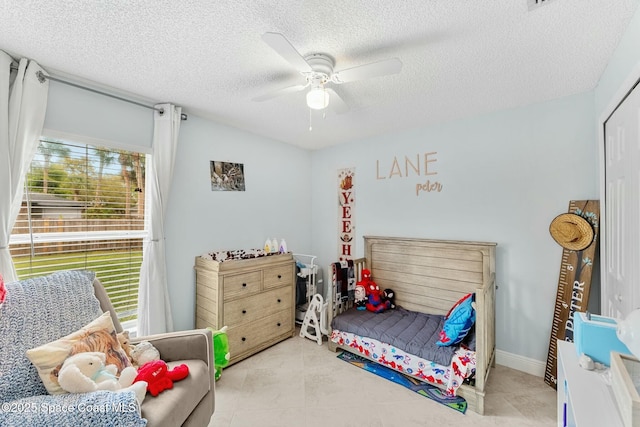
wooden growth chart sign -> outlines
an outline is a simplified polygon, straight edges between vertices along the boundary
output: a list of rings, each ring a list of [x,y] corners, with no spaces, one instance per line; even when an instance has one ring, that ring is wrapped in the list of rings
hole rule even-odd
[[[594,200],[586,201],[570,201],[568,212],[584,218],[593,228],[593,239],[587,247],[581,250],[574,250],[563,248],[550,340],[544,380],[549,385],[557,389],[557,339],[573,342],[574,322],[574,313],[586,311],[589,299],[593,264],[598,252],[599,210],[599,201]]]

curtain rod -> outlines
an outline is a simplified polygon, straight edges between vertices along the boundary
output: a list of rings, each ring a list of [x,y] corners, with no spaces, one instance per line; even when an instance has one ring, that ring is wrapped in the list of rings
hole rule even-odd
[[[61,83],[74,87],[119,100],[157,111],[163,114],[164,112],[163,108],[158,108],[151,106],[129,99],[125,98],[112,94],[81,85],[56,77],[46,75],[41,71],[36,72],[36,77],[42,82],[46,79],[52,80]],[[181,113],[181,120],[185,121],[188,117],[186,113]],[[17,70],[18,69],[17,65],[11,64],[11,69]]]
[[[48,79],[74,87],[119,100],[157,111],[161,114],[165,113],[162,108],[158,108],[151,106],[129,99],[105,92],[101,91],[88,87],[77,84],[66,80],[51,76],[46,75],[39,70],[36,74],[37,78],[41,81],[45,81],[42,79]],[[181,120],[187,120],[187,115],[181,112]]]

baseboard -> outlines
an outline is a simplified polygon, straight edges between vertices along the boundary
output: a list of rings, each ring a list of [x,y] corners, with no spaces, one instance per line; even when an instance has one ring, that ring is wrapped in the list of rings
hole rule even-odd
[[[544,374],[546,366],[545,362],[500,350],[496,350],[496,364],[522,371],[526,373],[540,377],[544,377]]]

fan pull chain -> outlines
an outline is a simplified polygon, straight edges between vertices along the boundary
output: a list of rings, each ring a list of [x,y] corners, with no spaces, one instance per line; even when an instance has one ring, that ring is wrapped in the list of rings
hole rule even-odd
[[[312,129],[312,110],[313,109],[309,108],[309,131],[312,131],[313,127]]]

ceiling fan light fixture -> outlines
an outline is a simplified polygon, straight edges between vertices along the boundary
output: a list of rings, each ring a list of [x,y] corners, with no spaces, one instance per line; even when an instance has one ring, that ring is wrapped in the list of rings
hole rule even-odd
[[[306,98],[307,104],[309,108],[317,110],[321,110],[327,107],[329,103],[329,95],[327,91],[322,87],[314,87],[307,93]]]

